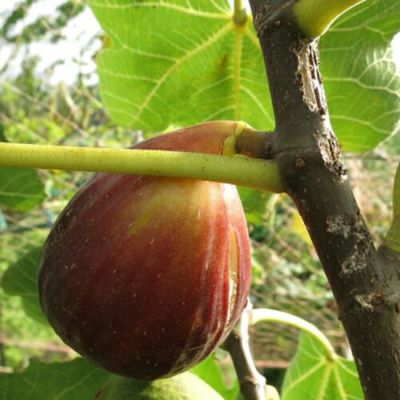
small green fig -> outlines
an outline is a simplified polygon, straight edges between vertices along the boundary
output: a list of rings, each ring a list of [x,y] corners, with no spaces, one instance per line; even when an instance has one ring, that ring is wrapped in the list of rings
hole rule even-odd
[[[206,400],[223,400],[223,398],[211,387],[204,381],[190,372],[186,372],[171,378],[158,380],[149,382],[135,380],[127,378],[114,376],[99,390],[94,400]]]
[[[280,400],[280,396],[279,393],[275,387],[270,385],[266,385],[266,399],[264,400]]]
[[[250,245],[244,213],[236,188],[232,185],[186,179],[103,174],[97,174],[70,202],[59,217],[47,240],[42,252],[39,276],[39,286],[41,306],[51,325],[64,341],[79,353],[111,372],[132,378],[150,380],[174,375],[187,369],[207,357],[226,336],[238,319],[247,299],[250,283]],[[160,136],[140,144],[135,149],[161,149],[222,154],[226,139],[235,135],[237,123],[221,121],[207,123]]]

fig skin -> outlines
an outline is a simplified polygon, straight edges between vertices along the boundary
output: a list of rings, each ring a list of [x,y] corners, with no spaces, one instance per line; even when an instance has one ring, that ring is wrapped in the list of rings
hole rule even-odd
[[[64,342],[96,364],[114,373],[135,379],[150,380],[174,375],[189,368],[207,357],[231,330],[246,303],[250,285],[251,264],[250,247],[246,221],[241,203],[235,187],[227,184],[185,179],[107,174],[98,174],[80,190],[63,211],[48,237],[42,252],[39,274],[39,289],[41,306],[51,325]],[[225,139],[234,134],[236,123],[223,121],[203,124],[160,136],[140,144],[133,148],[187,151],[222,154]]]

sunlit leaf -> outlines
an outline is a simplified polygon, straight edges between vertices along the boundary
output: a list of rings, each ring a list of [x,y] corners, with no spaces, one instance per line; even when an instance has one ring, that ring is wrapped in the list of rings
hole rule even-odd
[[[363,400],[364,398],[357,374],[355,363],[338,356],[335,360],[330,360],[326,357],[326,353],[324,348],[317,340],[307,333],[302,333],[297,353],[290,366],[285,376],[282,391],[282,400],[326,399],[333,400]]]
[[[311,245],[312,243],[311,239],[308,232],[303,220],[300,215],[299,212],[295,211],[294,210],[291,221],[291,226],[292,232],[293,232],[306,243]]]
[[[98,58],[102,97],[111,116],[120,123],[149,132],[162,131],[170,124],[185,126],[203,121],[219,119],[242,119],[256,127],[273,128],[271,103],[267,90],[264,70],[257,38],[250,19],[246,26],[237,29],[232,21],[232,11],[227,0],[195,1],[176,0],[168,1],[95,0],[88,2],[111,40],[112,46],[103,51]]]
[[[400,2],[391,0],[369,0],[356,7],[350,12],[341,17],[327,35],[321,39],[321,64],[324,82],[326,87],[333,126],[339,136],[342,147],[346,151],[362,151],[370,149],[390,135],[393,131],[400,118],[400,71],[393,62],[391,42],[395,34],[400,31]]]
[[[271,103],[259,44],[250,17],[245,26],[236,26],[232,21],[232,11],[227,0],[200,1],[170,0],[90,0],[89,3],[109,38],[108,45],[98,58],[102,97],[109,113],[119,123],[151,133],[163,131],[170,123],[184,126],[215,119],[242,119],[258,129],[272,129],[274,125]],[[326,87],[333,124],[345,151],[364,151],[372,148],[392,133],[400,115],[399,105],[400,77],[392,60],[390,42],[399,27],[400,13],[400,2],[389,0],[371,0],[355,8],[339,19],[332,31],[326,34],[321,41],[321,67]]]

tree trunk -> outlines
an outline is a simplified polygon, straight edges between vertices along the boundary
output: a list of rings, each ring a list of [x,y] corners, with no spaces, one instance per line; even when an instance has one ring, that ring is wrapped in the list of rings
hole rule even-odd
[[[358,369],[363,389],[368,400],[394,400],[400,398],[400,258],[388,248],[376,249],[355,200],[349,183],[338,142],[331,126],[319,66],[318,41],[305,38],[292,15],[293,0],[250,0],[256,28],[264,56],[276,121],[276,140],[273,146],[273,156],[277,160],[286,191],[291,196],[304,220],[319,256],[338,304],[339,315],[348,337]]]

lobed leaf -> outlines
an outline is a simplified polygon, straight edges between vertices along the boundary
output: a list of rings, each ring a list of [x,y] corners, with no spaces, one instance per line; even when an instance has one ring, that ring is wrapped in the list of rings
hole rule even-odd
[[[30,211],[37,206],[42,203],[46,196],[44,189],[44,185],[38,176],[37,172],[32,169],[5,167],[0,167],[0,206],[21,212],[26,212]]]
[[[111,41],[111,47],[106,48],[97,59],[101,83],[101,94],[109,113],[118,122],[147,132],[162,131],[170,124],[185,126],[208,120],[225,119],[244,120],[255,127],[272,128],[273,124],[271,103],[265,84],[265,76],[258,41],[251,23],[239,28],[232,23],[232,11],[227,0],[200,1],[174,0],[170,1],[158,0],[133,1],[127,0],[110,1],[106,0],[94,0],[89,2],[95,14]]]
[[[41,247],[34,247],[29,250],[15,263],[8,268],[4,274],[0,283],[0,285],[6,294],[14,296],[20,296],[23,307],[27,315],[39,322],[47,324],[47,320],[41,310],[39,302],[37,279],[38,270]]]
[[[21,372],[10,374],[0,374],[0,400],[73,400],[82,399],[93,400],[97,391],[107,378],[109,374],[102,370],[94,367],[81,357],[70,362],[45,364],[33,359],[28,368]]]
[[[321,38],[321,66],[324,83],[326,88],[333,126],[345,151],[365,151],[373,148],[380,142],[399,130],[400,108],[400,69],[396,68],[393,58],[391,43],[394,36],[400,29],[400,2],[389,0],[370,0],[363,3],[341,17],[328,34]]]
[[[325,399],[336,400],[362,400],[364,399],[354,361],[348,360],[338,356],[335,360],[327,360],[325,348],[314,338],[309,334],[303,332],[301,335],[297,353],[286,373],[282,389],[282,400],[302,400],[306,399],[321,400]]]
[[[198,0],[90,0],[89,3],[107,35],[107,45],[97,58],[101,84],[101,94],[106,107],[116,122],[137,129],[143,129],[147,134],[165,130],[171,124],[186,126],[205,121],[219,119],[244,120],[257,129],[271,130],[274,124],[271,101],[268,91],[261,52],[251,19],[244,26],[235,26],[232,20],[232,11],[227,0],[202,1]],[[399,30],[400,2],[389,0],[370,0],[346,13],[321,40],[321,63],[334,128],[345,151],[365,151],[371,149],[394,132],[399,119],[400,75],[393,62],[390,44],[395,33]]]
[[[216,361],[214,354],[195,366],[189,371],[196,375],[204,381],[209,385],[222,396],[224,400],[234,400],[237,398],[239,391],[239,385],[235,374],[235,383],[231,389],[227,387],[224,381],[223,373],[220,367]]]

